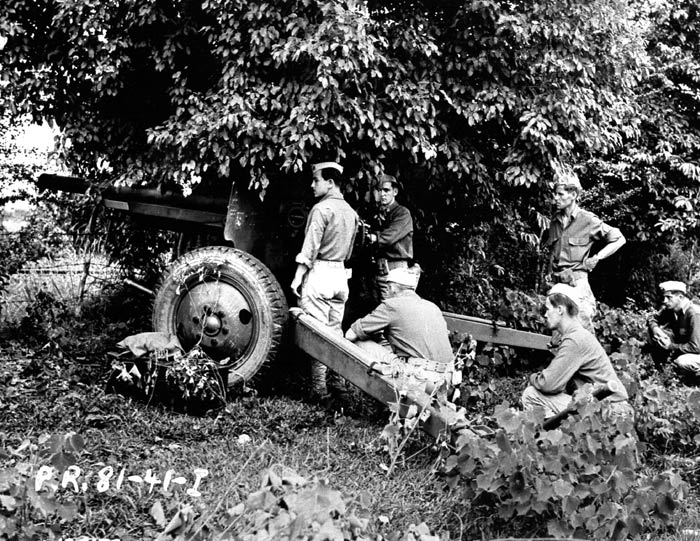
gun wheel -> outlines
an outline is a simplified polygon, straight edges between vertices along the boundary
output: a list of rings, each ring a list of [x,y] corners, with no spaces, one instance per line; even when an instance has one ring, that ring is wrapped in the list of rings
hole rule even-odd
[[[245,252],[229,247],[215,246],[196,249],[183,255],[171,265],[161,281],[154,303],[153,326],[156,331],[176,334],[184,348],[188,350],[198,345],[223,368],[228,370],[228,386],[251,380],[266,362],[272,360],[277,353],[287,315],[287,304],[281,287],[269,269],[257,259]]]

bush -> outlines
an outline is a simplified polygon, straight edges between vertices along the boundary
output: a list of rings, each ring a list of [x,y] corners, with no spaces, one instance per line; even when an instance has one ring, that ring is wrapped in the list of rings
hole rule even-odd
[[[451,483],[454,487],[460,482],[475,518],[484,530],[534,535],[545,534],[557,537],[582,537],[600,539],[618,539],[647,530],[658,531],[668,523],[678,501],[683,498],[686,486],[677,473],[665,472],[652,476],[640,473],[637,445],[631,418],[610,415],[607,402],[590,401],[579,405],[579,415],[565,421],[559,429],[547,431],[541,429],[542,418],[535,412],[517,412],[505,406],[498,407],[494,416],[499,428],[492,439],[466,431],[458,437],[456,452],[447,459],[446,466],[452,477]]]

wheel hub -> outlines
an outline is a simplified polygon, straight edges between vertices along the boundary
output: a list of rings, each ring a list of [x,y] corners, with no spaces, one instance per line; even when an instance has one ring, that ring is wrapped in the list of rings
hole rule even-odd
[[[177,332],[182,344],[186,350],[199,344],[214,360],[221,361],[227,358],[233,363],[244,354],[251,345],[255,323],[249,301],[234,284],[223,279],[204,280],[189,286],[187,293],[183,295],[175,314]]]

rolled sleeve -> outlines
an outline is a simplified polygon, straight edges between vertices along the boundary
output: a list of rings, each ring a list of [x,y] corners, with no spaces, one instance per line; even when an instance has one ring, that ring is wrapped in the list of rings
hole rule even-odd
[[[618,241],[619,239],[623,238],[622,232],[617,228],[609,225],[601,220],[597,217],[595,217],[593,223],[590,235],[593,240],[601,240],[608,244]]]
[[[317,258],[324,232],[327,222],[327,218],[324,214],[321,209],[314,208],[309,215],[304,240],[301,251],[295,258],[296,263],[305,265],[310,268]]]

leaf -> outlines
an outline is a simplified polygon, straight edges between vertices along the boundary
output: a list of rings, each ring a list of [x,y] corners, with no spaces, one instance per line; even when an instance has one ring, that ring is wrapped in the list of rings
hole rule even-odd
[[[568,482],[561,479],[557,479],[552,485],[553,491],[559,498],[563,498],[569,496],[573,493],[573,486]]]
[[[167,522],[162,505],[160,501],[156,501],[151,507],[149,512],[151,516],[154,520],[157,525],[162,528],[166,526]]]
[[[0,495],[0,506],[6,510],[12,512],[17,508],[17,501],[14,497],[5,495]]]

